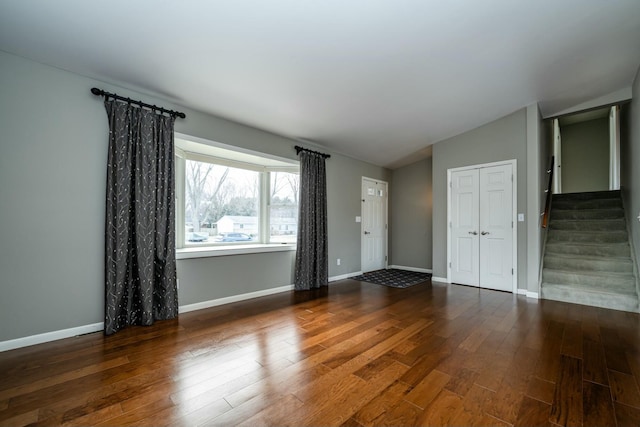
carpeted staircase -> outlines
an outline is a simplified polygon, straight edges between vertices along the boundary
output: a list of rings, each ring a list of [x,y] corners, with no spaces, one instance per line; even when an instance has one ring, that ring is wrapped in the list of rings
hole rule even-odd
[[[543,266],[541,294],[541,298],[634,312],[639,312],[639,303],[634,263],[632,259],[621,196],[619,191],[605,191],[603,192],[558,194],[553,195]]]

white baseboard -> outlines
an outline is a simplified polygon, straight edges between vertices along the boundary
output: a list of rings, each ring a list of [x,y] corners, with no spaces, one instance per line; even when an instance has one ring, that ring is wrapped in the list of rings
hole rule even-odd
[[[179,313],[184,313],[203,309],[226,304],[274,294],[293,290],[295,285],[286,285],[280,287],[263,290],[237,295],[211,300],[201,302],[182,306],[179,307]]]
[[[39,334],[0,342],[0,352],[6,351],[39,344],[90,333],[104,330],[104,323],[100,322],[76,327]]]
[[[415,267],[404,266],[396,265],[391,265],[387,267],[391,269],[396,269],[409,271],[427,273],[432,273],[432,269],[421,268]]]
[[[357,276],[362,274],[362,271],[357,271],[359,272],[354,272],[340,275],[336,276],[329,277],[327,281],[332,282],[345,279],[352,277]]]
[[[539,299],[539,294],[536,292],[532,292],[525,289],[518,289],[516,293],[520,295],[524,295],[528,298]]]
[[[29,346],[53,341],[104,330],[104,323],[100,322],[92,324],[34,335],[0,342],[0,352],[6,351]],[[221,305],[255,298],[293,290],[294,285],[286,285],[279,287],[253,292],[227,297],[181,306],[179,308],[179,314]],[[354,272],[336,276],[330,277],[329,282],[337,281],[362,274],[362,272]],[[529,298],[539,299],[539,293],[518,289],[518,294],[524,294]],[[436,277],[432,277],[432,281],[445,283],[449,283],[446,278]],[[432,272],[425,269],[412,269],[411,271]],[[406,269],[410,267],[392,266],[389,268]]]
[[[104,323],[101,322],[67,329],[49,332],[0,342],[0,352],[63,339],[104,330]],[[259,297],[292,290],[294,285],[286,285],[280,287],[274,288],[243,294],[181,306],[179,308],[179,313],[184,313],[216,306]]]

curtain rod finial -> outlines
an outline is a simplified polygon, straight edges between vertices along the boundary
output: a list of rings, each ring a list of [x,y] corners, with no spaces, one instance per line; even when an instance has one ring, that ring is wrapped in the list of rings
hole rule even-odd
[[[94,87],[94,88],[91,89],[92,94],[97,95],[102,95],[103,91],[102,91],[99,89]]]

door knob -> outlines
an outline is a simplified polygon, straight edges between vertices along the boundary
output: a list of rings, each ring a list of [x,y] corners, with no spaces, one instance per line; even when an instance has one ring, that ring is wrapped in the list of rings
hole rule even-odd
[[[366,235],[371,234],[370,232],[366,231],[364,231],[365,236]]]
[[[469,231],[468,233],[473,235],[477,235],[478,234],[477,231]]]
[[[483,231],[482,230],[481,235],[487,235],[491,233],[484,231]]]

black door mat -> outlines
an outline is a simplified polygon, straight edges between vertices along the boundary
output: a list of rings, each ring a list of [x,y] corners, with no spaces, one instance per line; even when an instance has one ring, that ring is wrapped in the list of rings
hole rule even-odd
[[[361,275],[352,277],[349,279],[360,281],[397,288],[406,288],[430,280],[433,274],[394,269],[383,269],[365,273]]]

